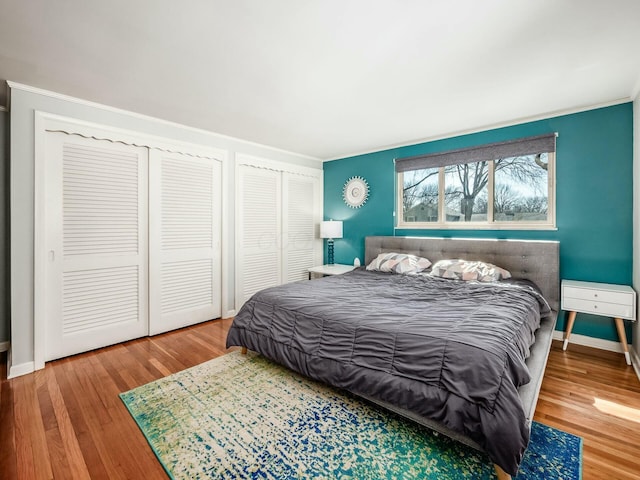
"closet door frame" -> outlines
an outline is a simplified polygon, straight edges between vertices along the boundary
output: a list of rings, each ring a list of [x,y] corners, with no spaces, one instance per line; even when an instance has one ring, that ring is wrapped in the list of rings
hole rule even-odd
[[[221,284],[222,316],[225,317],[233,308],[229,303],[229,283],[231,265],[229,254],[233,252],[227,239],[229,220],[229,191],[228,187],[229,171],[227,150],[204,146],[143,133],[109,126],[44,112],[36,111],[34,118],[34,263],[34,295],[33,304],[34,308],[33,329],[34,371],[45,367],[46,295],[46,269],[47,263],[46,240],[46,215],[47,179],[45,174],[46,168],[46,132],[60,132],[79,135],[84,137],[116,141],[131,145],[212,158],[221,161],[222,175],[222,211],[221,226],[222,234],[221,257]]]

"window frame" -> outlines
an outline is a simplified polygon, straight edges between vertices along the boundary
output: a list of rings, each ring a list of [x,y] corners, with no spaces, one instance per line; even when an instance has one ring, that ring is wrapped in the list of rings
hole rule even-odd
[[[547,152],[548,163],[547,172],[548,179],[547,204],[547,220],[541,221],[516,222],[512,221],[494,221],[495,160],[481,160],[489,163],[487,190],[487,221],[456,222],[446,221],[445,184],[445,166],[438,167],[438,222],[405,222],[404,217],[403,202],[404,180],[404,172],[393,172],[396,176],[396,229],[465,230],[557,230],[556,221],[556,152]]]

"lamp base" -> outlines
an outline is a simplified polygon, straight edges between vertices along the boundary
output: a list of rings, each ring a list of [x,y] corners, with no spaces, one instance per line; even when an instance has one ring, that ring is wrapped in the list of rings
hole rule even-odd
[[[327,262],[330,266],[334,264],[334,244],[333,239],[328,239],[327,243],[328,253],[327,258]]]

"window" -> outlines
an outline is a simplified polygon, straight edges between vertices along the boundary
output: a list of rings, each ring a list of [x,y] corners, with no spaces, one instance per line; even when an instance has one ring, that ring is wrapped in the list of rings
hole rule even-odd
[[[427,228],[530,229],[555,227],[554,177],[555,165],[555,134],[551,134],[472,148],[395,160],[398,184],[397,209],[400,213],[397,226],[401,228]]]

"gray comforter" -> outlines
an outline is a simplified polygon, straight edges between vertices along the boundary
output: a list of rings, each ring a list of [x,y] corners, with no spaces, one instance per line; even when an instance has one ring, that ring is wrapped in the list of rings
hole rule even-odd
[[[471,438],[485,450],[493,461],[509,473],[515,474],[529,439],[529,427],[516,389],[531,380],[525,362],[542,314],[547,312],[546,302],[533,287],[512,283],[481,284],[429,277],[389,274],[358,269],[347,274],[294,283],[263,290],[247,301],[235,318],[227,338],[227,346],[244,346],[309,377],[410,410]]]

